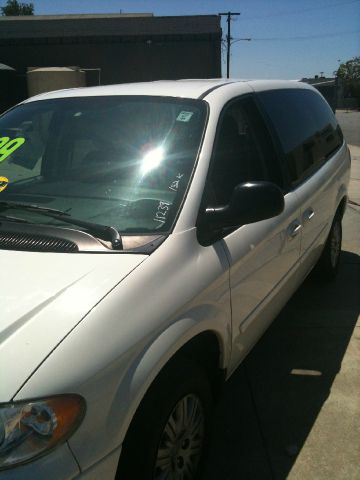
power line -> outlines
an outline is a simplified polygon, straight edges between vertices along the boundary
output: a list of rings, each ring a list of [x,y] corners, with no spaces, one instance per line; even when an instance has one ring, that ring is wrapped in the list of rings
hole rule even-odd
[[[356,3],[360,3],[360,0],[350,0],[340,3],[334,3],[322,5],[321,7],[313,7],[305,9],[298,10],[292,11],[274,13],[270,13],[266,15],[261,15],[251,16],[247,17],[245,13],[245,19],[247,20],[264,19],[272,17],[288,16],[301,14],[318,10],[322,10],[330,8],[339,7]]]
[[[304,36],[282,37],[273,37],[263,38],[251,37],[251,41],[297,41],[310,40],[324,38],[329,38],[339,36],[356,34],[360,34],[360,30],[352,30],[354,31],[349,31],[335,32],[327,34],[308,35]],[[234,38],[232,44],[236,41],[241,39]]]
[[[242,41],[252,41],[252,38],[248,38],[250,37],[246,38],[232,38],[231,45],[237,42]]]

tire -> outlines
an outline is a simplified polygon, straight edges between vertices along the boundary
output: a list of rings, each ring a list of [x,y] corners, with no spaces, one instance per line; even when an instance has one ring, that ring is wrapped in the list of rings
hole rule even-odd
[[[331,228],[323,251],[318,263],[317,270],[318,273],[321,278],[329,281],[334,280],[337,274],[339,266],[341,253],[342,233],[341,216],[337,214],[334,219]]]
[[[173,480],[196,480],[200,478],[204,455],[209,437],[213,400],[209,382],[205,373],[199,365],[186,359],[178,359],[165,368],[159,375],[145,396],[131,424],[124,442],[116,478],[118,480],[158,480],[162,479]]]

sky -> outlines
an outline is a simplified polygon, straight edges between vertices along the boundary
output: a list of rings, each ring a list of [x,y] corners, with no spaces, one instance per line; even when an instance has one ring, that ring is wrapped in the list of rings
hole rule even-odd
[[[150,12],[157,16],[211,14],[230,11],[242,13],[231,21],[231,34],[233,40],[251,37],[251,41],[235,41],[231,48],[230,76],[235,78],[298,79],[322,74],[330,78],[340,63],[360,55],[360,0],[176,0],[31,0],[35,7],[35,14],[98,13],[127,13]],[[222,72],[226,76],[226,49],[223,48]],[[223,16],[222,23],[224,40],[227,30],[227,24]],[[4,5],[6,0],[0,0],[0,5]]]

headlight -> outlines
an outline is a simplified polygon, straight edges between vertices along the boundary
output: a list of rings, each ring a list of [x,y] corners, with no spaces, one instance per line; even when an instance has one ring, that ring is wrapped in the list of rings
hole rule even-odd
[[[60,395],[46,399],[0,404],[0,470],[7,468],[29,461],[38,456],[45,453],[60,443],[66,441],[79,425],[84,415],[85,409],[85,402],[83,398],[77,395]]]

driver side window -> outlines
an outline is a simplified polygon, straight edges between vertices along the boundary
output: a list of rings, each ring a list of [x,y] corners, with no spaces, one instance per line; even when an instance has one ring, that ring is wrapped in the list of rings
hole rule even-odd
[[[251,181],[271,181],[281,187],[283,186],[281,170],[277,162],[277,158],[270,135],[253,100],[249,97],[244,99],[233,102],[224,109],[220,119],[214,148],[207,194],[208,204],[215,206],[225,205],[229,203],[233,190],[239,183]]]

